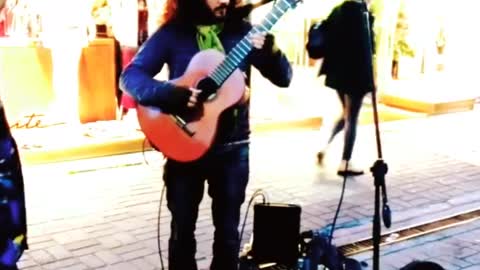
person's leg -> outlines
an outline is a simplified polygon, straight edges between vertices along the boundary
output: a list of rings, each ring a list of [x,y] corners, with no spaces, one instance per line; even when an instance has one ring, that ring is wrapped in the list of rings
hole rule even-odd
[[[328,144],[330,144],[338,133],[344,129],[345,124],[346,108],[346,95],[338,91],[336,91],[342,106],[342,115],[336,122],[336,124],[335,124],[330,137],[328,141]]]
[[[216,157],[208,178],[209,184],[208,193],[212,199],[212,211],[213,221],[215,228],[213,248],[213,257],[210,268],[212,270],[238,270],[240,242],[238,229],[240,218],[240,212],[241,206],[245,199],[245,190],[248,182],[249,174],[249,150],[247,145],[240,148]]]
[[[168,270],[197,270],[195,255],[196,251],[195,228],[198,215],[198,208],[203,196],[204,190],[204,181],[199,173],[199,169],[195,166],[182,164],[168,160],[165,166],[164,173],[164,179],[167,189],[167,206],[171,213],[171,230],[169,242],[169,252],[168,259],[169,263]]]
[[[345,95],[341,93],[338,91],[336,91],[337,94],[342,106],[342,116],[336,121],[328,139],[326,143],[322,147],[322,148],[317,154],[317,160],[320,165],[323,163],[323,158],[324,160],[325,153],[333,140],[338,133],[343,130],[343,129],[345,125],[346,106],[345,101]]]
[[[355,144],[358,121],[359,116],[362,105],[363,96],[355,96],[345,95],[346,104],[345,108],[346,114],[345,139],[343,152],[342,157],[342,162],[339,169],[339,174],[358,175],[363,174],[363,170],[356,169],[352,164],[349,164],[349,168],[346,168],[347,161],[350,161],[353,151],[354,144]]]

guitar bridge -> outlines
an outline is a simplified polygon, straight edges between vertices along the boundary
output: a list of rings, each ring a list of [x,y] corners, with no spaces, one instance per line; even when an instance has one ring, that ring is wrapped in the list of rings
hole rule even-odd
[[[174,120],[176,125],[182,129],[185,133],[191,137],[193,137],[195,134],[196,133],[188,129],[187,124],[187,122],[180,117],[176,115],[171,115],[172,119]]]

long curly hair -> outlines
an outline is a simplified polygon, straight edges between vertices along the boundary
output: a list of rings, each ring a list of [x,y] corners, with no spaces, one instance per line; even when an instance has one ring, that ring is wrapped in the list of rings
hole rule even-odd
[[[160,25],[168,23],[174,22],[187,25],[191,25],[208,24],[213,23],[217,20],[214,15],[211,11],[206,3],[206,0],[166,0],[163,13],[159,21]],[[230,0],[228,9],[227,14],[234,9],[235,5],[238,0]]]

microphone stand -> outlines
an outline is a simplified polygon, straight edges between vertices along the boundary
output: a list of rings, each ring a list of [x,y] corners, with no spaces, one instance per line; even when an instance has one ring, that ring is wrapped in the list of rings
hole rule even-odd
[[[373,72],[373,49],[368,8],[365,9],[364,16],[364,29],[368,38],[367,42],[369,65],[370,63],[369,69],[371,72],[371,76],[373,84],[372,99],[374,121],[377,152],[378,159],[374,163],[370,170],[372,173],[374,178],[375,196],[374,208],[373,227],[372,236],[373,234],[373,270],[379,270],[380,249],[381,235],[381,220],[380,211],[381,203],[380,198],[382,195],[382,200],[383,206],[382,213],[384,224],[388,229],[391,225],[391,212],[389,207],[385,182],[385,176],[388,170],[388,166],[384,161],[382,155],[382,151],[380,135],[377,105],[376,89]],[[367,8],[367,4],[363,1]]]

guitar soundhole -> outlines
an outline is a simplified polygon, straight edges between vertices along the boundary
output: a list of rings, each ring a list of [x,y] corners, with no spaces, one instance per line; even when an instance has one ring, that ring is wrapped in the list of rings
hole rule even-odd
[[[217,91],[219,87],[214,80],[209,77],[206,77],[198,82],[196,88],[202,90],[198,98],[199,98],[199,102],[204,102],[211,99],[215,97],[216,91]]]
[[[198,97],[198,105],[193,108],[189,108],[178,114],[172,117],[176,124],[186,132],[189,136],[193,136],[196,132],[188,129],[187,125],[188,123],[200,120],[203,116],[204,107],[202,103],[215,97],[216,92],[218,88],[217,84],[210,77],[206,77],[198,82],[198,83],[195,87],[198,89],[203,90]]]

